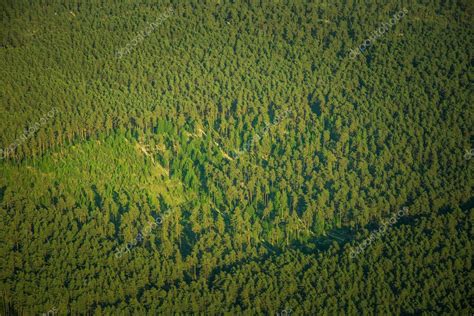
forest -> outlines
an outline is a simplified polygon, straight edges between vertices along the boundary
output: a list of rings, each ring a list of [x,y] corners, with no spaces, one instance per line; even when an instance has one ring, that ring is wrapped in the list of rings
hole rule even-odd
[[[0,123],[0,315],[470,315],[474,314],[473,229],[474,113],[473,100],[474,2],[469,0],[416,0],[412,1],[316,0],[4,0],[0,2]]]

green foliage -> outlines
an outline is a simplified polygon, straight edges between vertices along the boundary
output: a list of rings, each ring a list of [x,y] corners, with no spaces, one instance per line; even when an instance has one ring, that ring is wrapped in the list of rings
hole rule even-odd
[[[472,120],[472,3],[468,1],[418,1],[409,4],[407,15],[354,60],[348,52],[363,42],[384,21],[404,7],[394,2],[320,1],[152,1],[5,1],[0,4],[3,19],[0,25],[0,77],[2,87],[0,144],[3,149],[0,164],[0,313],[7,315],[45,313],[55,307],[59,314],[255,314],[273,314],[290,309],[295,314],[472,314],[472,272],[471,259],[473,164],[464,154],[473,147]],[[368,236],[371,229],[404,205],[411,213],[353,261],[349,255],[350,248]],[[122,57],[116,55],[172,6],[174,11]],[[117,259],[116,249],[133,244],[131,251]],[[159,216],[163,221],[145,234],[148,223]],[[41,120],[53,107],[58,110],[45,121]],[[41,121],[34,133],[25,133]],[[15,151],[4,150],[14,143]]]

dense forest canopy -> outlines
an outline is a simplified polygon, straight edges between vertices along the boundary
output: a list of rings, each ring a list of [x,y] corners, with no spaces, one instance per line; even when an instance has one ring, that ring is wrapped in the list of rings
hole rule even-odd
[[[270,0],[108,1],[43,1],[5,0],[0,3],[2,19],[0,27],[0,213],[0,315],[71,314],[116,315],[195,314],[294,314],[298,315],[473,314],[472,242],[473,202],[473,21],[473,1],[350,1]],[[390,219],[400,210],[407,210],[391,223]]]

